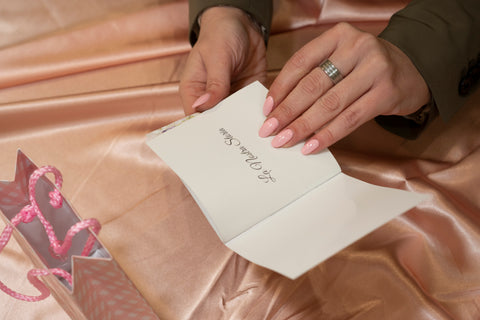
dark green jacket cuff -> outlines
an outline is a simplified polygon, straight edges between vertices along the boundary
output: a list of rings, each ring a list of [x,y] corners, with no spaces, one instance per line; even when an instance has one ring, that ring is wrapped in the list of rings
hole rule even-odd
[[[239,8],[246,12],[260,24],[264,29],[263,35],[266,44],[270,33],[270,29],[273,9],[271,0],[189,0],[189,10],[190,44],[193,46],[197,40],[199,32],[198,18],[201,13],[208,8],[216,6],[230,6]]]
[[[480,58],[480,0],[413,0],[402,10],[393,15],[386,29],[379,36],[400,48],[409,57],[425,80],[431,91],[433,99],[441,117],[447,121],[464,103],[467,95],[475,88],[479,78]]]

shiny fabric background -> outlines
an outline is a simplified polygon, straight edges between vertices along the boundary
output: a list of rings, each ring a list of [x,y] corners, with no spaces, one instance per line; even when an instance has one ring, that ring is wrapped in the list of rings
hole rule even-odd
[[[3,1],[0,6],[0,180],[11,180],[14,174],[16,151],[19,147],[38,165],[52,164],[61,170],[65,180],[63,192],[83,218],[96,217],[104,225],[99,237],[162,319],[480,319],[480,171],[477,166],[480,161],[480,91],[475,93],[464,108],[447,124],[437,120],[415,141],[408,141],[390,134],[371,121],[331,148],[345,173],[370,183],[431,194],[429,200],[371,233],[294,281],[252,264],[233,253],[222,244],[178,178],[144,143],[146,133],[184,116],[177,90],[178,82],[189,48],[188,37],[187,5],[185,1],[128,0],[116,1]],[[269,82],[295,50],[339,20],[348,21],[369,32],[380,33],[392,13],[406,5],[406,1],[346,0],[275,1],[273,28],[268,50]],[[0,319],[68,319],[53,297],[35,304],[17,301],[2,293],[0,297]],[[31,265],[13,241],[0,256],[0,279],[21,293],[36,294],[24,276]]]

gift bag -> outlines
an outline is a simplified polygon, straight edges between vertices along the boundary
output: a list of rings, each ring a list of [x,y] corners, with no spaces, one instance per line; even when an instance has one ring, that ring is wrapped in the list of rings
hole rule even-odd
[[[38,168],[19,149],[17,157],[17,164],[14,182],[0,181],[0,210],[7,225],[0,236],[0,260],[2,250],[13,235],[25,253],[32,261],[35,269],[29,271],[27,277],[40,293],[36,296],[25,295],[7,287],[0,279],[0,289],[14,298],[31,302],[43,300],[52,294],[72,319],[145,319],[159,319],[148,304],[96,236],[101,227],[96,219],[81,220],[61,194],[62,176],[58,170],[50,166]],[[46,174],[54,174],[54,184],[46,176]]]

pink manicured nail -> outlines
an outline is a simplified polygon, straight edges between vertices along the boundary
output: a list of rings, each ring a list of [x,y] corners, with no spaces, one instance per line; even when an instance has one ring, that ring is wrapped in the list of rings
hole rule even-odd
[[[301,150],[302,154],[307,155],[311,153],[316,149],[317,149],[319,145],[319,141],[315,139],[311,139],[303,146]]]
[[[207,102],[210,97],[210,93],[206,93],[201,96],[193,103],[192,108],[193,109],[195,109],[199,107],[205,103],[206,102]]]
[[[272,141],[271,144],[273,147],[277,148],[281,147],[289,141],[290,141],[293,136],[293,132],[291,129],[287,129],[282,131],[277,135],[275,137]]]
[[[260,129],[259,132],[259,136],[263,138],[270,136],[276,129],[278,127],[279,123],[277,119],[275,118],[271,118],[264,122],[264,123]]]
[[[263,114],[266,116],[268,116],[271,112],[273,108],[274,104],[274,102],[273,97],[269,96],[268,96],[265,101],[263,108]]]

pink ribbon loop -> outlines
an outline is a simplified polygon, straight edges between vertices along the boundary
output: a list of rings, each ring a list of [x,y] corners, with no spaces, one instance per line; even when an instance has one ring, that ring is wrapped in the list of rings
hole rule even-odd
[[[101,230],[101,225],[97,220],[92,218],[80,221],[70,227],[63,241],[58,240],[52,226],[46,219],[41,212],[35,198],[36,186],[37,181],[44,175],[48,173],[53,173],[55,177],[55,190],[49,193],[50,203],[54,208],[61,208],[63,204],[63,199],[59,189],[61,188],[63,181],[60,171],[52,166],[44,166],[34,171],[30,177],[29,182],[29,196],[30,204],[26,205],[11,221],[11,224],[8,224],[0,235],[0,253],[10,240],[14,228],[20,223],[31,223],[35,217],[38,217],[44,227],[50,242],[50,247],[58,258],[65,257],[72,244],[73,237],[81,231],[90,228],[90,233],[81,255],[88,256],[94,245],[96,240],[95,235]],[[10,289],[4,283],[0,281],[0,290],[17,299],[31,302],[43,300],[49,296],[49,290],[45,285],[38,277],[52,274],[65,278],[72,286],[72,278],[71,274],[64,270],[56,268],[46,270],[38,269],[31,269],[27,275],[29,282],[41,293],[37,296],[30,296],[21,294]]]

